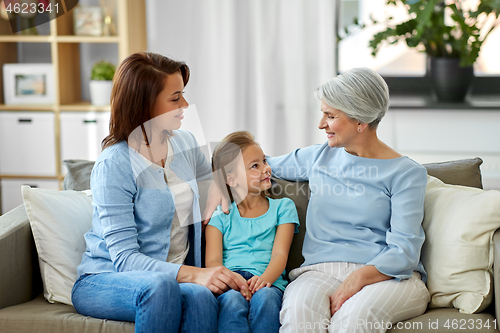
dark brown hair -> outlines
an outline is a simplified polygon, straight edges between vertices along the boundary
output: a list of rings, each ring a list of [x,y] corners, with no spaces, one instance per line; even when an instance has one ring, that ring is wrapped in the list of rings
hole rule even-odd
[[[258,145],[254,140],[254,138],[252,134],[246,131],[238,131],[227,135],[215,149],[212,158],[212,170],[214,174],[214,179],[216,184],[223,193],[224,193],[226,189],[230,202],[234,201],[230,187],[227,183],[227,173],[236,167],[235,163],[238,159],[238,155],[243,153],[246,148],[252,145]],[[261,192],[263,196],[269,195],[267,193]]]
[[[185,86],[188,83],[190,75],[189,67],[183,62],[179,62],[168,58],[159,54],[150,52],[140,52],[131,55],[124,60],[118,67],[113,79],[113,86],[111,96],[111,116],[109,129],[110,133],[102,142],[102,150],[122,140],[127,140],[132,131],[153,118],[154,107],[158,96],[165,87],[165,80],[167,76],[180,71]]]

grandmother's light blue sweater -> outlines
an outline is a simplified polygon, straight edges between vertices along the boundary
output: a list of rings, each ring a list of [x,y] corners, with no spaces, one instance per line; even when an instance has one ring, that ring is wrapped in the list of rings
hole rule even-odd
[[[348,153],[342,148],[330,148],[326,143],[295,150],[290,154],[268,159],[274,175],[282,179],[298,181],[308,181],[311,192],[306,218],[306,233],[303,246],[304,266],[325,262],[349,262],[373,265],[382,273],[394,277],[398,280],[409,278],[414,270],[421,273],[423,281],[426,282],[426,273],[420,261],[421,250],[425,237],[422,225],[427,174],[425,168],[407,157],[391,159],[374,159],[359,157]]]

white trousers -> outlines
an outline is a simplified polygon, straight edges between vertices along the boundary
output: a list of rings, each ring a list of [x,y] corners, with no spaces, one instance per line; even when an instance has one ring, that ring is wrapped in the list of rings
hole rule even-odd
[[[280,333],[297,332],[330,332],[384,332],[398,322],[415,317],[424,313],[430,300],[429,293],[418,272],[414,272],[410,279],[399,281],[393,279],[367,285],[345,302],[332,318],[330,311],[330,297],[349,274],[365,265],[360,264],[341,262],[330,262],[296,268],[289,273],[292,281],[285,290],[280,318],[281,326]]]

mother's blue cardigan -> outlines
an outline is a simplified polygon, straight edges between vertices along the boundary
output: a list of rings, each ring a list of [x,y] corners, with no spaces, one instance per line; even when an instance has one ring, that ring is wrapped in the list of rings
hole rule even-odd
[[[164,177],[164,169],[149,163],[123,140],[103,150],[96,162],[91,175],[91,187],[93,198],[93,219],[91,229],[85,234],[86,250],[83,255],[82,262],[78,267],[78,276],[87,273],[135,271],[160,271],[176,277],[181,265],[166,262],[170,244],[170,234],[172,221],[175,212],[173,192],[169,188]],[[185,264],[201,267],[201,216],[197,181],[211,179],[212,175],[210,166],[200,149],[196,140],[190,132],[179,130],[170,138],[175,158],[170,165],[171,169],[184,181],[189,184],[193,192],[193,224],[189,226],[189,242],[190,248]]]

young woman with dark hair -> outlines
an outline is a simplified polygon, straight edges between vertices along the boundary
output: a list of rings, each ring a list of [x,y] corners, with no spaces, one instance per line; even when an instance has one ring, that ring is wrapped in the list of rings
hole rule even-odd
[[[131,55],[121,63],[114,77],[111,104],[110,134],[103,141],[103,150],[96,162],[91,175],[91,187],[93,198],[93,217],[92,226],[85,236],[87,247],[78,270],[78,279],[73,287],[72,301],[78,313],[98,318],[135,322],[135,332],[217,332],[217,301],[213,293],[220,294],[231,288],[248,294],[247,282],[240,276],[224,267],[201,268],[201,217],[197,181],[211,179],[211,169],[192,134],[179,129],[184,111],[188,106],[183,94],[184,86],[188,83],[190,73],[187,65],[154,53],[142,52]]]

